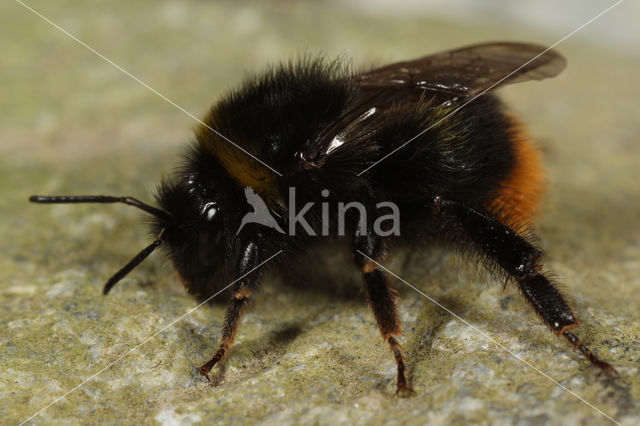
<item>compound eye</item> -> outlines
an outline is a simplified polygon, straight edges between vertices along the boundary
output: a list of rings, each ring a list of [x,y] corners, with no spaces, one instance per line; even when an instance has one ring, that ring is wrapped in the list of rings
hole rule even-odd
[[[215,220],[219,214],[219,208],[216,203],[210,202],[204,206],[204,207],[202,211],[203,217],[204,217],[206,221],[211,222]]]
[[[219,260],[220,254],[220,246],[222,239],[222,217],[219,204],[213,202],[207,202],[201,210],[202,217],[205,222],[199,227],[198,236],[197,256],[199,261],[202,265],[209,266],[213,265]]]

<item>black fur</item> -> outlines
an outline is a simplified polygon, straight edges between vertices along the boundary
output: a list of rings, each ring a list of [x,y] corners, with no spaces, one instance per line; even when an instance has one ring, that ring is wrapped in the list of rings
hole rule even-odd
[[[225,356],[234,338],[243,311],[266,268],[288,268],[288,260],[321,240],[343,238],[350,242],[355,263],[360,270],[379,329],[395,355],[398,373],[397,391],[409,391],[401,347],[393,336],[401,333],[395,292],[377,265],[391,247],[404,244],[447,244],[462,253],[474,255],[493,275],[513,281],[544,322],[583,353],[587,360],[610,376],[616,375],[614,367],[598,359],[570,329],[578,326],[577,318],[540,263],[541,254],[521,217],[494,205],[515,169],[520,167],[513,125],[500,102],[489,91],[503,84],[555,76],[565,67],[560,55],[536,45],[500,42],[471,46],[355,74],[339,61],[306,58],[274,68],[249,80],[239,89],[228,94],[211,109],[176,175],[162,182],[155,195],[161,211],[129,197],[31,197],[32,202],[120,202],[133,205],[153,215],[152,230],[157,239],[108,281],[105,292],[160,245],[165,249],[189,291],[206,299],[233,279],[235,284],[217,353],[199,369],[204,376]],[[372,233],[379,202],[393,202],[399,210],[399,234],[383,235]],[[247,185],[258,195],[278,226],[249,223],[239,231],[243,216],[251,211],[244,196]],[[305,216],[315,236],[297,228],[295,237],[276,229],[290,230],[289,188],[295,188],[297,212],[308,203],[315,203]],[[365,210],[350,209],[344,218],[344,234],[340,233],[339,203],[359,202]],[[278,253],[282,253],[260,269],[254,270]],[[536,60],[521,64],[537,53]],[[233,147],[221,134],[239,146]],[[275,173],[255,158],[281,173]]]
[[[304,216],[318,234],[322,228],[320,203],[329,202],[331,238],[337,235],[336,202],[360,201],[373,209],[378,201],[392,201],[399,206],[401,214],[401,236],[392,238],[389,244],[412,240],[418,235],[434,240],[448,238],[436,216],[430,216],[428,207],[435,196],[463,202],[470,207],[485,209],[495,197],[500,184],[510,173],[514,155],[501,103],[492,95],[483,96],[361,176],[357,174],[432,124],[447,112],[446,108],[439,111],[423,107],[429,102],[407,89],[405,98],[393,92],[393,108],[401,118],[379,126],[375,137],[362,144],[346,144],[328,157],[322,167],[304,171],[298,168],[296,154],[304,149],[306,143],[320,135],[327,126],[350,110],[366,95],[338,62],[306,59],[296,64],[283,65],[249,81],[238,90],[224,97],[211,111],[209,124],[251,153],[284,174],[276,183],[280,199],[287,200],[289,187],[296,187],[297,206],[314,201],[316,207]],[[233,248],[241,245],[242,237],[234,234],[248,208],[243,195],[244,188],[228,175],[215,157],[205,148],[206,142],[227,143],[211,132],[205,132],[205,136],[194,143],[182,169],[173,181],[165,181],[158,190],[157,203],[172,216],[170,221],[158,219],[154,227],[154,234],[166,228],[166,246],[175,265],[194,293],[211,294],[213,270],[199,261],[197,242],[214,230],[202,220],[201,210],[211,200],[219,203],[224,217],[219,247],[204,250],[219,257],[216,266],[233,264]],[[263,229],[259,233],[271,236],[265,244],[297,250],[313,242],[304,234],[291,238]],[[287,210],[278,209],[283,229],[287,229]],[[357,217],[347,217],[349,234],[353,233]],[[320,196],[323,189],[329,190],[329,198]],[[254,162],[251,167],[264,167]]]

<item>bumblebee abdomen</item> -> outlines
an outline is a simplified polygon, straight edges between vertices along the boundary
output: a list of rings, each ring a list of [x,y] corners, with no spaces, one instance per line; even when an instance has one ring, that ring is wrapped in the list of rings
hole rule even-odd
[[[500,219],[520,231],[524,230],[538,210],[544,189],[544,172],[541,162],[540,153],[528,137],[522,124],[512,115],[505,113],[505,117],[509,121],[508,134],[509,141],[515,154],[508,176],[500,182],[494,198],[487,208]]]
[[[453,108],[442,108],[411,117],[400,126],[389,129],[381,157],[425,129],[430,129],[377,166],[375,185],[386,188],[387,194],[399,195],[410,202],[427,202],[435,196],[456,200],[469,206],[491,211],[501,222],[522,230],[537,210],[543,187],[543,175],[539,154],[518,121],[506,111],[501,102],[493,95],[484,95],[456,112]]]

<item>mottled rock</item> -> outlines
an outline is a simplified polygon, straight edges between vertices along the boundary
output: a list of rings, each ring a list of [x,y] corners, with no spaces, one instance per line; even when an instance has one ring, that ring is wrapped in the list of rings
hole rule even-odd
[[[0,194],[0,423],[13,425],[45,409],[30,421],[39,424],[120,423],[175,424],[251,422],[277,423],[504,424],[608,424],[608,420],[580,398],[626,424],[639,424],[640,300],[640,201],[636,171],[640,156],[638,109],[638,59],[571,41],[558,46],[570,65],[558,79],[504,89],[503,96],[523,118],[545,155],[550,187],[539,227],[548,268],[557,274],[584,326],[578,332],[601,357],[612,362],[623,377],[608,385],[586,361],[544,327],[514,289],[477,274],[450,255],[433,249],[417,253],[407,263],[403,252],[391,259],[389,268],[474,326],[461,322],[398,281],[405,332],[402,340],[416,393],[404,399],[395,395],[395,362],[379,335],[346,250],[333,250],[312,269],[285,277],[270,275],[244,319],[230,356],[209,384],[196,370],[215,350],[227,295],[190,313],[199,303],[184,292],[169,265],[156,253],[105,297],[100,294],[104,280],[150,240],[139,213],[124,206],[37,206],[26,203],[31,193],[124,193],[148,200],[163,171],[169,174],[195,122],[17,4],[8,1],[0,7],[4,40],[0,77]],[[543,35],[481,22],[465,24],[421,17],[368,15],[335,6],[304,4],[242,5],[184,2],[62,3],[33,2],[34,7],[188,110],[201,115],[224,89],[238,83],[243,73],[303,50],[353,54],[356,64],[411,58],[435,50],[491,39],[515,39],[550,43],[565,34]]]

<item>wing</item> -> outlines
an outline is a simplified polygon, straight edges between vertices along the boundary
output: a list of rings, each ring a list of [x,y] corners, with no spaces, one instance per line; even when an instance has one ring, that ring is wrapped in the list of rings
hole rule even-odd
[[[362,87],[373,88],[414,88],[444,92],[466,97],[473,96],[509,84],[532,80],[540,80],[558,75],[566,66],[566,60],[556,52],[534,44],[506,42],[494,42],[474,45],[430,55],[410,61],[399,62],[357,75],[356,78]]]
[[[354,156],[366,153],[368,142],[373,141],[382,128],[404,119],[419,108],[423,111],[444,106],[451,107],[462,104],[471,98],[505,85],[531,80],[539,80],[557,75],[566,67],[566,60],[555,52],[538,45],[507,42],[495,42],[475,45],[438,53],[409,61],[399,62],[356,75],[352,78],[359,88],[358,96],[341,116],[304,145],[303,149],[297,154],[301,168],[321,168],[332,153],[346,153],[348,147]]]
[[[404,117],[411,108],[415,108],[419,103],[420,94],[416,91],[409,93],[405,90],[366,89],[359,91],[357,96],[339,117],[321,130],[317,135],[306,141],[301,150],[296,153],[299,169],[309,169],[323,167],[326,161],[334,152],[350,156],[353,161],[367,161],[364,157],[364,151],[376,148],[369,142],[375,140],[379,132],[385,127],[401,117],[401,110],[404,110]]]

